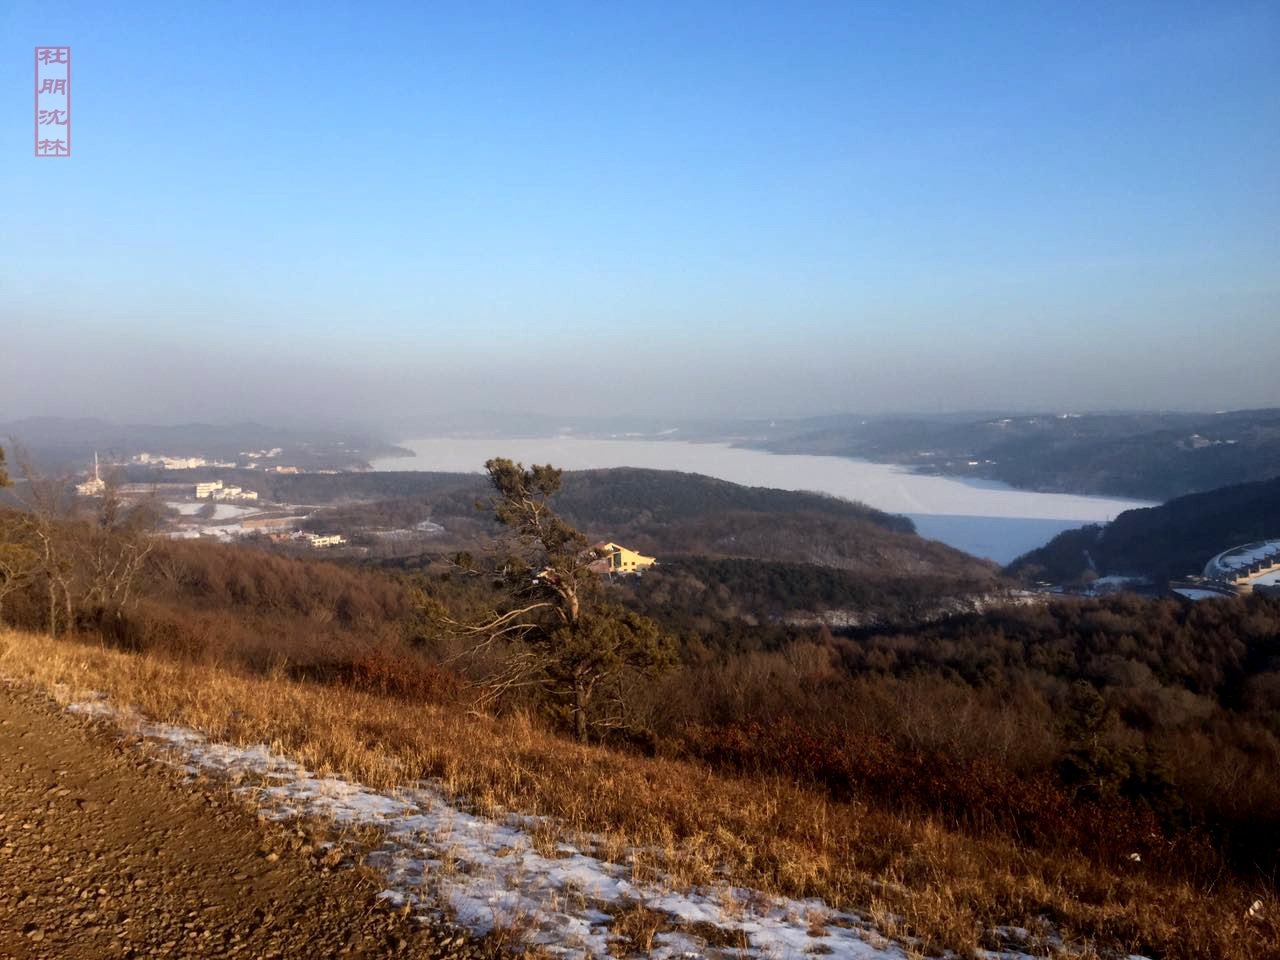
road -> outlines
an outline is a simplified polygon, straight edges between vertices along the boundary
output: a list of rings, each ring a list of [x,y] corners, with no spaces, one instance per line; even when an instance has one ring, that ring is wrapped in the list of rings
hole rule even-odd
[[[220,786],[191,784],[176,772],[139,756],[91,723],[68,716],[44,696],[0,683],[0,958],[17,960],[103,958],[165,958],[480,957],[487,953],[445,925],[425,924],[377,901],[378,878],[361,866],[341,867],[338,853],[320,845],[320,834],[261,822]]]

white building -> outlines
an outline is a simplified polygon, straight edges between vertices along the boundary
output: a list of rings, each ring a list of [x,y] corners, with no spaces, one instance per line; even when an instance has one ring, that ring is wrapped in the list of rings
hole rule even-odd
[[[173,457],[165,455],[156,455],[145,451],[133,457],[133,461],[139,464],[154,466],[158,466],[164,469],[180,470],[185,469],[193,469],[205,466],[224,466],[233,467],[234,464],[209,463],[204,457]]]
[[[211,492],[212,499],[222,501],[256,501],[259,496],[257,492],[245,490],[237,486],[224,486],[219,489],[216,489]]]
[[[312,548],[319,549],[343,545],[347,542],[343,536],[334,534],[336,535],[311,535],[307,538]]]
[[[220,480],[196,483],[194,495],[198,499],[211,498],[218,499],[217,493],[223,489],[223,482]]]

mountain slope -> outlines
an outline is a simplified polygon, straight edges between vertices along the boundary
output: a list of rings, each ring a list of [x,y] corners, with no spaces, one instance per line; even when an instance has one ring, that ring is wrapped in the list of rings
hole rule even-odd
[[[748,558],[815,564],[873,575],[941,575],[990,577],[993,566],[945,545],[916,536],[911,521],[860,504],[820,494],[744,486],[699,475],[667,471],[625,468],[567,473],[556,506],[567,518],[592,535],[619,540],[636,549],[653,553]]]
[[[1138,574],[1162,579],[1198,574],[1211,557],[1232,545],[1280,536],[1280,477],[1260,482],[1240,484],[1177,498],[1157,507],[1126,511],[1106,526],[1089,526],[1062,533],[1048,544],[1014,561],[1007,569],[1009,573],[1064,582],[1075,580],[1092,565],[1099,574]]]
[[[947,576],[987,581],[997,574],[997,567],[946,545],[918,536],[910,519],[823,494],[751,487],[694,474],[634,467],[566,472],[552,506],[591,538],[616,540],[634,549],[661,557],[694,555],[745,558],[821,565],[877,576]],[[433,549],[471,549],[494,535],[490,518],[476,504],[486,502],[491,491],[479,475],[401,472],[268,478],[274,494],[312,504],[331,503],[333,507],[316,515],[316,523],[334,531],[351,532],[378,511],[408,524],[429,518],[446,528]],[[244,482],[259,489],[264,478],[247,478]]]

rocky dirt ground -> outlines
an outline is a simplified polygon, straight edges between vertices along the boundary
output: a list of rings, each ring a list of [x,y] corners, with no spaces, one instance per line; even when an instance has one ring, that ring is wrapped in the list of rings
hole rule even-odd
[[[429,924],[382,905],[376,876],[362,867],[343,868],[339,855],[304,828],[265,824],[218,785],[189,783],[177,773],[131,751],[90,722],[71,717],[41,694],[0,684],[0,959],[230,957],[235,958],[405,957],[478,958],[492,953],[442,922]]]

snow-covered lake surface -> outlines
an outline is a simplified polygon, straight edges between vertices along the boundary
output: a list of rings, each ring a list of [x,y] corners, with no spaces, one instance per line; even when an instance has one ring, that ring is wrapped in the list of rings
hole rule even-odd
[[[730,885],[682,890],[663,880],[639,880],[630,865],[598,858],[590,836],[571,842],[537,841],[536,829],[556,826],[549,820],[512,813],[497,819],[478,815],[428,780],[385,792],[334,777],[320,777],[264,745],[240,746],[210,741],[192,729],[153,721],[100,699],[70,703],[67,710],[105,720],[161,751],[158,758],[190,772],[222,778],[269,819],[316,818],[344,827],[372,826],[380,830],[385,841],[364,861],[382,874],[387,886],[380,897],[432,914],[446,907],[455,921],[480,936],[500,926],[524,931],[523,937],[549,955],[567,958],[607,957],[624,942],[613,929],[615,911],[637,904],[668,918],[668,929],[655,935],[649,958],[709,958],[713,960],[804,960],[818,955],[838,960],[904,960],[914,955],[882,935],[868,918],[814,899],[796,900]],[[1013,943],[1003,951],[978,951],[979,957],[1004,960],[1031,960]],[[1007,940],[1019,941],[1026,935],[1003,927]]]
[[[698,473],[746,485],[821,492],[860,501],[878,509],[911,517],[920,533],[968,552],[1004,563],[1044,543],[1060,532],[1087,523],[1108,521],[1124,510],[1152,505],[1144,501],[1021,491],[999,483],[917,474],[896,466],[839,457],[767,453],[723,444],[623,439],[615,440],[560,436],[542,439],[489,437],[433,438],[404,441],[401,445],[416,452],[414,457],[375,460],[374,469],[479,472],[487,459],[499,455],[527,463],[549,463],[572,470],[631,466]]]

